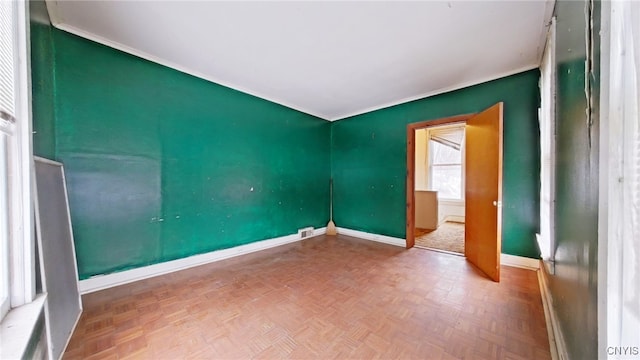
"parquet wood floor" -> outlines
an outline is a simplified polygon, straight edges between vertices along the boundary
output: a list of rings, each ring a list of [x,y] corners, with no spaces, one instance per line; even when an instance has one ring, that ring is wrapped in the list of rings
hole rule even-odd
[[[484,277],[461,257],[414,248],[409,250],[339,235],[335,237],[322,236],[264,251],[153,278],[83,296],[84,312],[64,355],[64,359],[278,359],[283,358],[312,359],[382,358],[387,359],[550,359],[550,354],[542,304],[535,271],[502,267],[502,283],[495,283]]]

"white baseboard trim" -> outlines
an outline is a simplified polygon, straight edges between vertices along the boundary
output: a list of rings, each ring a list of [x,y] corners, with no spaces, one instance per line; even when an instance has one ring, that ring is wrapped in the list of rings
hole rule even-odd
[[[398,238],[382,235],[370,233],[339,227],[337,228],[338,234],[355,237],[366,240],[374,241],[392,245],[399,246],[405,248],[406,246],[406,240],[404,239]]]
[[[355,237],[362,239],[374,241],[388,244],[402,247],[406,247],[406,241],[405,239],[376,234],[359,231],[346,228],[338,227],[337,229],[339,234]],[[505,254],[501,254],[500,261],[502,265],[522,268],[535,271],[539,269],[539,260],[530,258]]]
[[[540,263],[538,259],[535,259],[524,257],[512,255],[502,253],[500,256],[501,265],[523,268],[526,269],[536,271],[540,268]]]
[[[181,270],[222,260],[271,248],[325,234],[326,227],[314,229],[314,236],[304,238],[300,238],[298,234],[294,234],[255,242],[231,248],[219,250],[187,257],[115,273],[95,276],[91,278],[79,281],[80,294],[85,294],[145,279]]]
[[[552,360],[567,360],[569,359],[562,332],[559,325],[559,321],[553,304],[553,300],[548,287],[547,275],[545,266],[541,266],[537,273],[538,273],[539,284],[545,316]]]
[[[447,222],[452,222],[465,223],[465,216],[451,215],[446,215],[442,220],[440,224]]]

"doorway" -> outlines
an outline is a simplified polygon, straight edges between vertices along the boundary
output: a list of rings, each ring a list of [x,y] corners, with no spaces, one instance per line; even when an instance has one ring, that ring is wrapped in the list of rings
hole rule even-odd
[[[433,125],[420,129],[415,130],[415,176],[414,188],[415,204],[415,246],[460,255],[464,254],[465,207],[464,198],[465,180],[464,176],[465,122],[457,122],[451,124]]]
[[[498,282],[500,278],[500,261],[502,233],[502,164],[503,142],[503,103],[498,103],[479,113],[463,115],[411,124],[407,124],[407,134],[406,223],[406,248],[412,248],[416,243],[416,130],[446,125],[464,124],[464,155],[463,159],[464,177],[464,255],[468,262],[483,272],[491,279]]]

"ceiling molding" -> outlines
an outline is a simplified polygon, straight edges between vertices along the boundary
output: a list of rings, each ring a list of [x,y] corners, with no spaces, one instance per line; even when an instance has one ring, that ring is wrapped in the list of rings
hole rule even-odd
[[[548,31],[555,8],[555,0],[545,0],[545,10],[543,20],[544,20],[543,25],[540,30],[540,32],[537,49],[538,63],[542,64],[544,54],[544,50],[546,45]]]
[[[372,2],[366,7],[351,5],[290,5],[282,4],[271,6],[201,4],[193,7],[169,6],[149,7],[127,2],[99,3],[85,2],[79,3],[45,0],[52,24],[58,29],[189,75],[328,121],[335,121],[472,86],[539,67],[546,38],[547,24],[553,13],[556,0],[544,0],[521,6],[516,3],[478,7],[469,3],[409,5]],[[362,20],[355,29],[346,18],[358,15]],[[264,63],[254,63],[246,60],[264,54]],[[513,27],[513,32],[502,32],[498,24]],[[176,24],[175,32],[162,25],[169,21]],[[377,26],[380,19],[385,20],[388,28]],[[471,25],[451,27],[452,21]],[[532,15],[518,22],[514,16]],[[478,17],[477,12],[484,9],[486,16]],[[291,33],[288,26],[301,30]],[[478,39],[469,37],[476,30]],[[228,29],[243,29],[236,34]],[[471,51],[477,56],[465,56]]]
[[[448,87],[397,100],[377,106],[367,108],[335,117],[328,116],[325,114],[315,113],[306,109],[297,107],[280,100],[268,97],[261,94],[236,85],[227,83],[198,72],[135,49],[63,23],[55,23],[52,18],[52,22],[55,27],[61,30],[98,43],[152,62],[216,84],[272,102],[319,118],[331,122],[340,120],[378,110],[445,93],[480,84],[533,69],[538,68],[540,64],[532,64],[515,70],[502,73],[497,75],[456,84]]]
[[[45,0],[45,4],[47,9],[48,14],[50,23],[55,26],[56,25],[63,22],[63,20],[60,15],[58,8],[57,1],[53,0]]]
[[[317,113],[289,104],[284,101],[270,97],[234,84],[229,83],[204,74],[155,56],[86,31],[82,30],[64,23],[57,22],[51,17],[52,24],[58,29],[95,42],[149,61],[210,82],[257,97],[316,117],[323,120],[330,121],[328,115]],[[51,4],[51,1],[46,2]]]
[[[488,82],[520,73],[526,71],[539,68],[539,64],[532,64],[515,70],[497,74],[497,75],[461,83],[448,87],[425,93],[410,97],[405,98],[382,105],[369,108],[359,111],[337,118],[328,119],[331,121],[337,121],[379,110],[430,97],[458,90]]]
[[[56,28],[81,37],[152,62],[213,83],[278,104],[316,117],[331,122],[345,119],[370,112],[442,94],[513,75],[529,70],[536,69],[541,65],[537,64],[532,64],[512,71],[508,71],[500,74],[453,85],[448,87],[401,99],[392,101],[378,106],[374,106],[336,117],[327,116],[326,114],[314,113],[306,109],[299,108],[278,99],[271,98],[234,84],[225,83],[219,80],[198,72],[132,48],[66,24],[55,23],[52,18],[52,23]]]

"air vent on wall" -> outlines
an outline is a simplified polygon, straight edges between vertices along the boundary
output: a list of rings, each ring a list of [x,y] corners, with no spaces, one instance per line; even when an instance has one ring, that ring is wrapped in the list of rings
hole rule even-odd
[[[299,229],[298,232],[300,238],[305,238],[313,236],[314,232],[314,228],[312,227],[305,227],[307,228]]]

